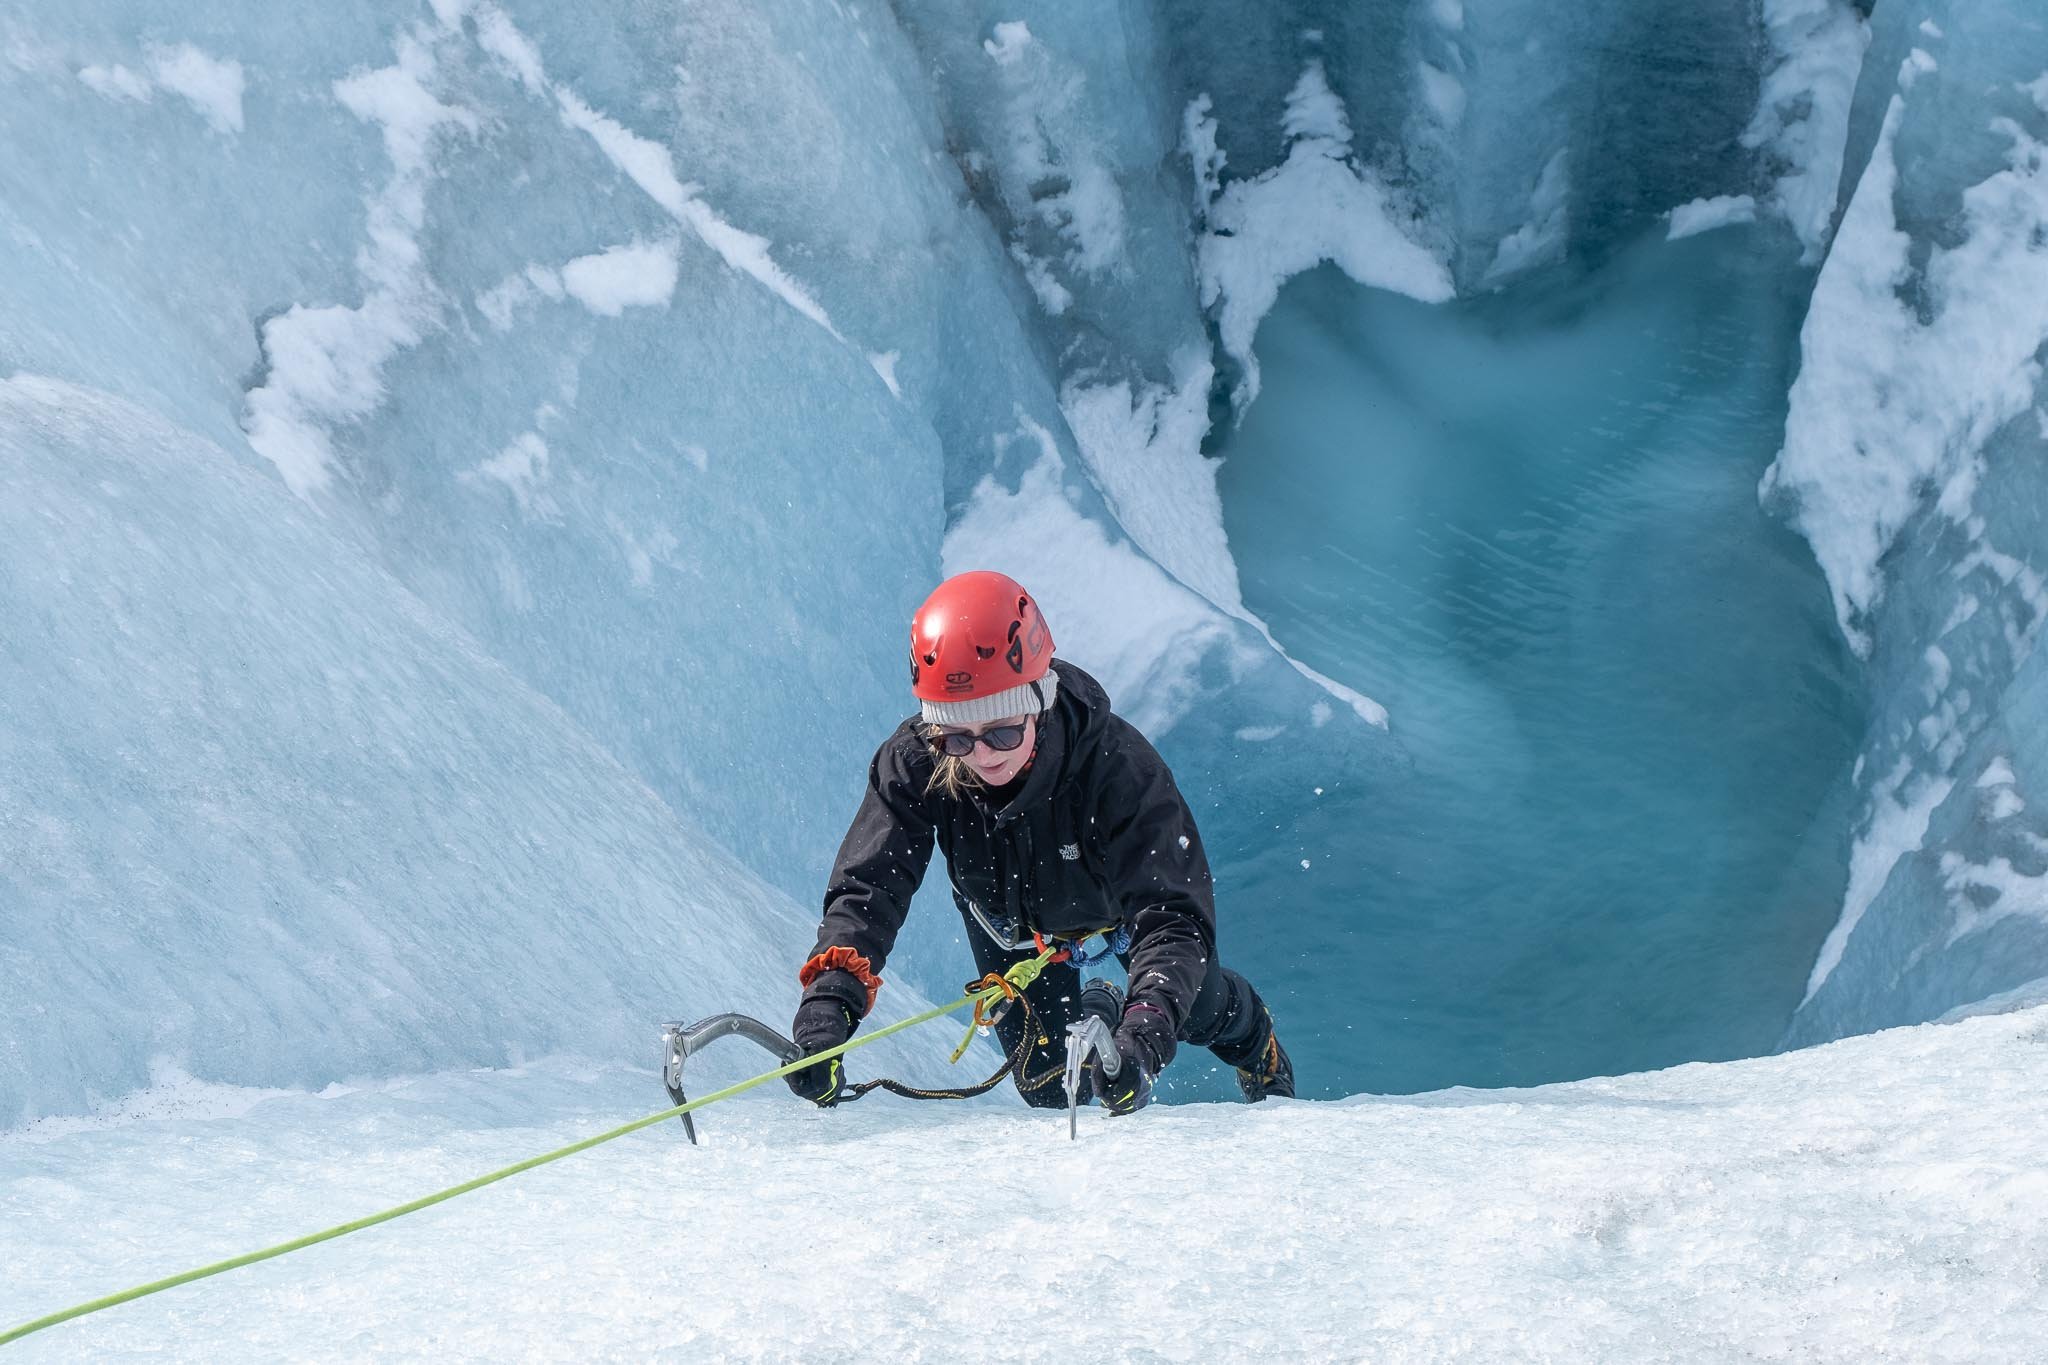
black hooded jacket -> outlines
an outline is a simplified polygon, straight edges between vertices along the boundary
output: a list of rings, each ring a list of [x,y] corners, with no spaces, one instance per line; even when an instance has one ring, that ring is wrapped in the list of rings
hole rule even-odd
[[[1065,938],[1126,924],[1131,928],[1130,998],[1161,1009],[1178,1030],[1214,955],[1215,925],[1210,869],[1192,816],[1162,759],[1140,732],[1112,711],[1102,686],[1076,666],[1055,658],[1059,684],[1052,708],[1040,717],[1038,748],[1015,793],[998,806],[980,789],[959,800],[927,789],[936,763],[913,715],[880,746],[870,767],[868,789],[835,861],[814,956],[805,969],[809,994],[831,994],[862,1015],[936,844],[946,855],[956,903],[1027,940],[1033,932]]]

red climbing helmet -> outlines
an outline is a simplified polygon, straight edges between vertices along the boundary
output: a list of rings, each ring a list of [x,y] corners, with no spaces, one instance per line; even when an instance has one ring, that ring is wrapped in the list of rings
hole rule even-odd
[[[972,725],[1016,715],[1036,713],[1051,705],[1058,676],[1048,668],[1055,648],[1048,626],[1030,594],[1012,578],[993,571],[971,571],[948,578],[932,592],[913,618],[911,634],[911,671],[914,694],[922,701],[924,720],[941,725]]]

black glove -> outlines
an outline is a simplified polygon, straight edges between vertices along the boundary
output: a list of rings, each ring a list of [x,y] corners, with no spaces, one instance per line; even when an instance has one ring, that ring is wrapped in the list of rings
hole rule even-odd
[[[1096,1096],[1112,1114],[1129,1114],[1149,1102],[1152,1078],[1172,1059],[1176,1044],[1166,1015],[1157,1008],[1140,1002],[1128,1006],[1113,1038],[1122,1063],[1115,1078],[1107,1077],[1099,1066],[1091,1070]]]
[[[792,1040],[805,1055],[811,1055],[846,1042],[853,1034],[857,1021],[851,1010],[838,998],[820,995],[805,998],[797,1010],[792,1029]],[[788,1074],[784,1080],[797,1096],[827,1108],[838,1100],[843,1074],[839,1056],[829,1060]]]
[[[1093,1062],[1089,1068],[1091,1086],[1096,1099],[1113,1115],[1131,1114],[1148,1103],[1151,1095],[1151,1079],[1136,1061],[1126,1058],[1121,1061],[1118,1073],[1114,1078],[1107,1076],[1100,1062]]]

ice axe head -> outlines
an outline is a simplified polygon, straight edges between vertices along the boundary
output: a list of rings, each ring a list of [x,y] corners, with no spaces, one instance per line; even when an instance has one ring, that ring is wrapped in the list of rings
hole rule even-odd
[[[726,1013],[711,1016],[687,1025],[676,1020],[661,1025],[663,1056],[663,1080],[673,1103],[678,1106],[688,1103],[682,1088],[682,1073],[685,1062],[695,1051],[726,1036],[739,1036],[758,1045],[786,1065],[799,1059],[804,1054],[791,1041],[759,1021],[737,1013]],[[691,1114],[685,1113],[680,1116],[692,1144],[698,1140]]]
[[[1070,1140],[1077,1138],[1079,1098],[1089,1064],[1098,1065],[1106,1077],[1113,1078],[1121,1072],[1122,1060],[1106,1021],[1089,1012],[1068,1027],[1066,1035],[1066,1059],[1064,1083],[1070,1118]]]

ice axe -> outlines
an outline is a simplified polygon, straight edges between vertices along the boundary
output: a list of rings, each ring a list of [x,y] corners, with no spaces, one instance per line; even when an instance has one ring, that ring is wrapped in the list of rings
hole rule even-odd
[[[1081,1088],[1089,1061],[1093,1057],[1107,1078],[1113,1079],[1121,1072],[1123,1061],[1106,1021],[1094,1013],[1088,1013],[1067,1027],[1064,1085],[1070,1120],[1070,1140],[1078,1140],[1078,1107]]]
[[[768,1026],[751,1017],[736,1013],[722,1013],[688,1024],[673,1020],[660,1026],[664,1055],[663,1080],[672,1101],[678,1107],[688,1102],[682,1088],[683,1065],[690,1056],[708,1044],[728,1036],[737,1035],[757,1044],[772,1054],[785,1066],[804,1057],[803,1050]],[[693,1145],[698,1141],[691,1115],[685,1112],[680,1118]]]
[[[790,1039],[752,1017],[736,1013],[720,1013],[688,1024],[674,1020],[661,1025],[664,1084],[674,1106],[688,1103],[682,1085],[683,1068],[689,1057],[712,1042],[735,1034],[757,1044],[786,1066],[808,1055]],[[890,1079],[875,1079],[847,1085],[840,1093],[837,1103],[851,1102],[878,1088],[906,1098],[927,1100],[964,1099],[984,1093],[1009,1073],[1017,1060],[1013,1057],[994,1075],[976,1085],[954,1088],[917,1088]],[[679,1115],[692,1144],[699,1142],[690,1113]],[[1006,1000],[996,1006],[988,1018],[991,1025],[1000,1020],[1013,1002]]]

